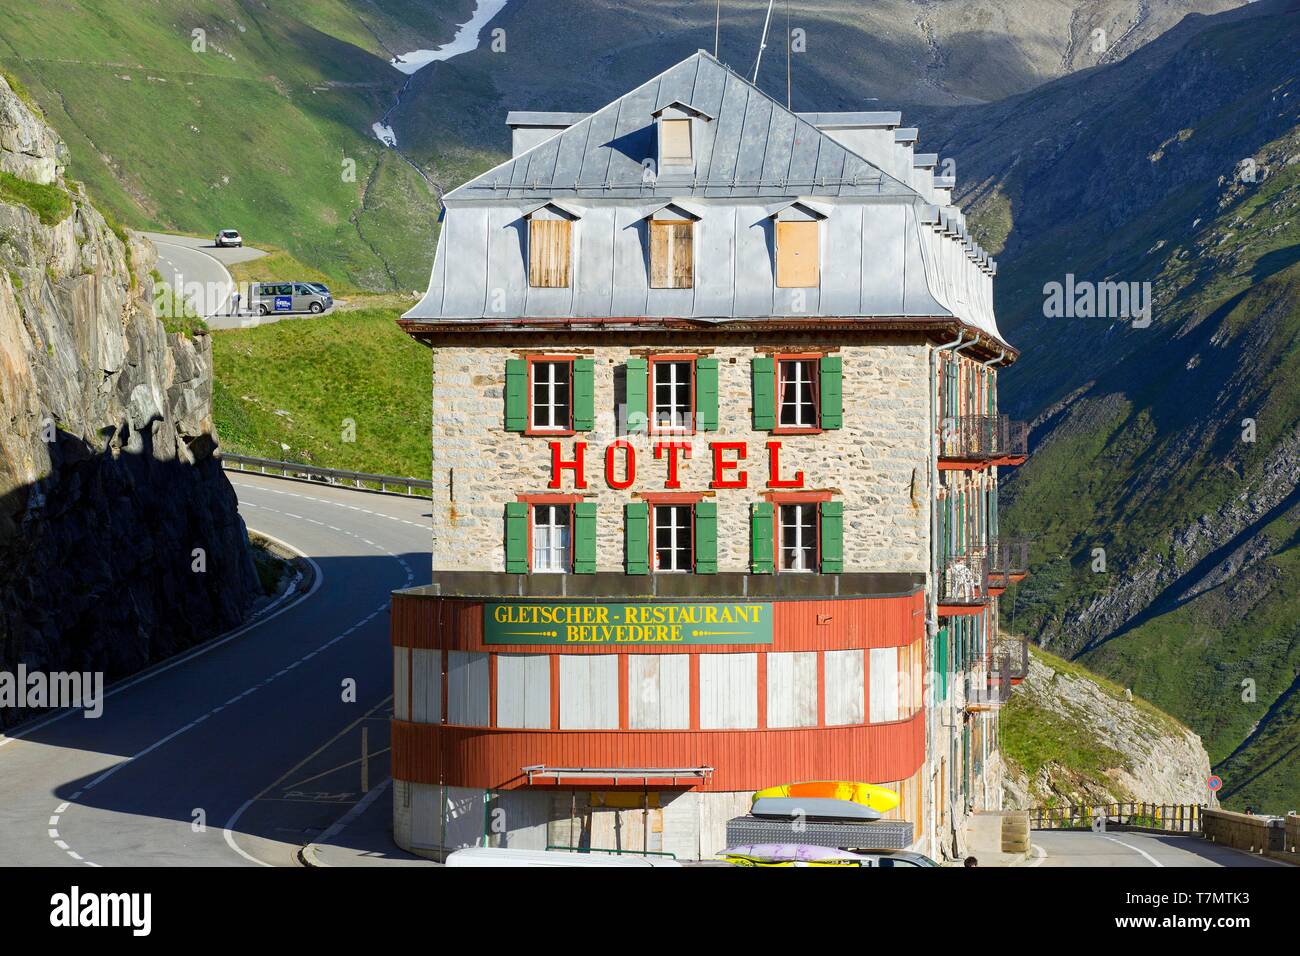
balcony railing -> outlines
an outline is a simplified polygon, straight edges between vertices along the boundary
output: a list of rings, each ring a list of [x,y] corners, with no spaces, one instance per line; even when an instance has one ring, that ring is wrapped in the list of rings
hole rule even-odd
[[[1007,634],[999,634],[995,641],[993,653],[993,659],[1001,666],[1005,666],[1006,676],[1013,685],[1020,682],[1028,675],[1029,665],[1029,645],[1025,638]]]
[[[952,460],[979,463],[1002,461],[1019,462],[1027,456],[1028,426],[1027,422],[1011,420],[1007,415],[976,415],[944,418],[942,422],[940,437],[940,458]]]
[[[988,599],[989,563],[989,553],[987,548],[973,548],[964,552],[945,555],[941,565],[938,584],[938,603],[956,605],[984,604]]]
[[[1022,538],[999,538],[990,544],[990,560],[989,587],[1004,589],[1014,582],[1022,579],[1028,574],[1030,540]]]

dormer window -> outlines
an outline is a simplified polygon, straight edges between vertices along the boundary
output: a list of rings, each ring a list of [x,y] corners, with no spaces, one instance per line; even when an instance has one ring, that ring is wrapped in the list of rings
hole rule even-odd
[[[775,213],[776,285],[781,288],[802,288],[817,287],[820,282],[820,244],[821,222],[829,216],[828,207],[803,200],[798,200],[785,205]]]
[[[566,288],[571,285],[572,225],[579,217],[576,212],[554,203],[547,203],[536,207],[526,213],[528,224],[529,285],[534,288]]]
[[[663,166],[694,166],[692,151],[691,119],[664,119],[660,123],[661,146],[661,160]]]
[[[648,226],[650,287],[657,289],[693,288],[694,245],[692,233],[700,215],[677,201],[666,204],[651,214]]]
[[[694,170],[696,159],[695,149],[699,124],[712,121],[712,116],[679,101],[674,101],[651,114],[657,120],[658,158],[658,167],[661,174]]]

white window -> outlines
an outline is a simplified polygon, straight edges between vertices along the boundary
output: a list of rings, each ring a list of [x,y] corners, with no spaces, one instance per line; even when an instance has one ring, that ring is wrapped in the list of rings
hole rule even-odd
[[[629,727],[633,729],[687,729],[689,725],[689,654],[648,654],[644,655],[628,655],[629,677]]]
[[[780,396],[780,409],[779,426],[789,428],[819,428],[816,403],[816,380],[817,362],[812,359],[779,360]]]
[[[870,722],[874,723],[900,720],[899,692],[900,686],[898,667],[898,649],[894,647],[870,649],[869,672],[870,687],[869,695]]]
[[[532,571],[546,573],[567,573],[572,565],[571,538],[571,508],[567,505],[534,505],[532,536],[533,549],[532,558]]]
[[[796,727],[815,726],[817,722],[818,686],[817,652],[798,652],[794,653],[768,653],[767,658],[767,726],[772,727]]]
[[[617,729],[619,725],[618,654],[560,654],[559,660],[560,708],[560,729]]]
[[[488,656],[485,652],[448,651],[447,696],[447,723],[461,726],[488,727],[489,696],[488,691],[489,670]]]
[[[815,503],[780,505],[780,550],[782,571],[815,571],[817,567],[818,540],[817,535],[817,519],[818,509]]]
[[[657,571],[676,571],[681,572],[693,570],[693,548],[692,507],[688,505],[658,505],[653,508],[654,516],[655,566]]]
[[[497,726],[511,728],[551,728],[550,655],[498,654],[497,659]]]
[[[825,690],[825,720],[827,725],[841,725],[860,724],[864,722],[864,654],[861,649],[851,650],[829,651],[824,652]]]
[[[654,398],[654,422],[657,429],[664,430],[668,429],[689,430],[693,428],[692,381],[693,361],[657,361],[652,363]]]
[[[700,728],[705,729],[751,729],[757,727],[757,654],[745,654],[712,653],[699,655],[700,693]]]
[[[532,363],[532,428],[536,430],[567,430],[571,428],[571,385],[572,363],[567,361],[540,361]]]

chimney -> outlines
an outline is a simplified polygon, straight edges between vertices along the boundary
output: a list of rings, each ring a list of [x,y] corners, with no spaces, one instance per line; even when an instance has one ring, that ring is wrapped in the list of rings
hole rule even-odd
[[[895,154],[893,133],[901,122],[901,113],[892,111],[873,112],[839,112],[799,113],[799,117],[810,123],[846,148],[872,163],[894,177],[910,184],[910,171],[900,172]]]
[[[512,132],[512,158],[518,156],[554,135],[585,119],[589,113],[510,111],[505,121]]]

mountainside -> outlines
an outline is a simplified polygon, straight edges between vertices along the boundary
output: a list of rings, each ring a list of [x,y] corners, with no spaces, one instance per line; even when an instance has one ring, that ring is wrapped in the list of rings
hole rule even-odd
[[[62,177],[66,148],[0,77],[0,671],[24,663],[32,670],[104,672],[108,680],[133,671],[241,622],[257,585],[235,496],[214,455],[216,443],[211,417],[211,351],[207,336],[165,331],[153,312],[153,246],[109,225],[79,189]],[[15,714],[0,712],[0,726]]]
[[[1138,802],[1168,805],[1205,803],[1206,781],[1210,772],[1209,759],[1199,737],[1167,715],[1110,682],[1036,649],[1031,650],[1029,674],[1001,711],[1001,749],[1006,768],[1003,779],[1004,806],[1009,809],[1031,809],[1036,807]]]
[[[1034,419],[1033,454],[1004,489],[1004,528],[1037,536],[1033,574],[1003,607],[1017,629],[1123,683],[1197,730],[1225,784],[1226,803],[1284,810],[1300,802],[1300,493],[1300,2],[1263,0],[1239,11],[1190,19],[1122,62],[1063,79],[1002,103],[931,115],[928,127],[944,129],[940,151],[956,155],[958,176],[986,245],[1002,249],[998,288],[999,321],[1023,357],[1003,378],[1003,408]],[[1045,318],[1046,283],[1067,283],[1090,281],[1151,282],[1154,302],[1150,326],[1112,319]]]
[[[1243,0],[884,0],[866,5],[857,0],[791,0],[789,26],[800,50],[790,55],[795,110],[895,109],[908,104],[972,103],[1000,99],[1072,71],[1121,58],[1161,34],[1190,12],[1211,13],[1239,6]],[[596,109],[700,48],[715,49],[715,0],[642,0],[634,5],[617,0],[511,0],[489,26],[504,31],[500,53],[487,43],[475,51],[418,72],[392,121],[405,148],[443,184],[456,186],[510,152],[504,114],[511,109],[582,111]],[[724,0],[718,58],[746,76],[752,75],[767,6],[766,0]],[[783,99],[786,86],[786,5],[776,4],[758,80],[761,87]]]
[[[220,228],[239,228],[249,240],[287,248],[299,259],[364,288],[412,290],[423,285],[431,258],[436,195],[416,170],[374,138],[370,127],[391,105],[405,78],[387,63],[393,53],[431,34],[450,36],[459,17],[467,17],[474,0],[430,4],[407,0],[132,0],[45,0],[0,5],[0,66],[19,76],[70,148],[70,175],[86,181],[97,201],[130,226],[212,235]]]
[[[475,0],[80,0],[0,5],[0,63],[26,85],[70,148],[70,169],[104,207],[129,226],[209,235],[221,228],[238,227],[250,241],[281,247],[305,264],[362,289],[421,290],[431,262],[438,194],[496,162],[509,146],[503,117],[508,108],[588,109],[598,106],[700,47],[714,47],[715,0],[507,0],[475,52],[424,68],[409,80],[388,62],[395,56],[448,43],[475,11]],[[1189,11],[1212,12],[1237,6],[1245,0],[883,0],[866,6],[856,0],[793,1],[789,21],[801,51],[793,54],[795,106],[806,109],[863,109],[879,104],[982,102],[1027,90],[1050,78],[1122,57],[1163,32]],[[737,69],[750,73],[767,6],[765,0],[727,0],[722,6],[721,55]],[[778,4],[759,79],[772,91],[785,87],[784,8]],[[400,152],[383,147],[372,128],[381,121],[395,129]]]

